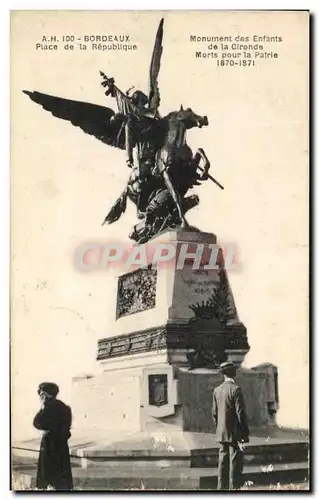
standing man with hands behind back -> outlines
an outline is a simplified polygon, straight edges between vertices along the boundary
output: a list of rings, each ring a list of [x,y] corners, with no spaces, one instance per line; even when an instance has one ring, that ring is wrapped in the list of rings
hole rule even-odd
[[[220,370],[224,377],[224,382],[214,390],[213,399],[213,407],[212,411],[214,420],[216,425],[216,440],[220,443],[218,473],[218,490],[239,489],[242,485],[243,457],[244,443],[249,443],[249,429],[245,409],[243,394],[241,388],[235,384],[236,368],[232,362],[221,363]]]

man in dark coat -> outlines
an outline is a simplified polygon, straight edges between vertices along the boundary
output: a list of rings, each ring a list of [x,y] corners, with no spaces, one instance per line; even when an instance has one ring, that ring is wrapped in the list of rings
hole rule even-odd
[[[218,473],[218,490],[239,489],[242,485],[243,459],[243,443],[249,442],[249,429],[245,409],[243,394],[241,388],[235,384],[234,379],[236,375],[236,368],[232,362],[228,362],[220,364],[220,370],[224,377],[224,382],[214,390],[213,399],[213,407],[212,411],[214,420],[216,424],[216,440],[220,443]]]
[[[56,490],[73,490],[73,484],[68,444],[68,439],[71,437],[70,430],[72,420],[71,409],[61,401],[56,399],[59,389],[57,384],[45,382],[39,385],[38,392],[42,405],[42,407],[35,417],[33,424],[37,429],[42,431],[43,436],[41,441],[38,465],[36,487],[39,489],[47,489],[49,485]]]

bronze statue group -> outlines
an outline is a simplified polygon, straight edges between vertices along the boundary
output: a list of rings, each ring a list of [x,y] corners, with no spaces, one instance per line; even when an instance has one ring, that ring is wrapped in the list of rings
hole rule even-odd
[[[157,31],[150,66],[148,95],[137,89],[130,96],[130,90],[123,92],[115,84],[114,78],[108,78],[104,73],[100,72],[106,96],[115,99],[117,106],[117,113],[110,108],[94,104],[66,99],[34,91],[23,91],[34,102],[40,105],[54,116],[68,121],[86,133],[92,135],[105,144],[126,151],[126,164],[130,171],[127,184],[119,197],[111,207],[102,224],[111,224],[118,220],[125,211],[128,199],[136,206],[138,222],[132,229],[129,235],[136,243],[144,243],[166,230],[179,227],[196,230],[189,225],[184,214],[200,203],[197,194],[186,195],[190,189],[209,179],[222,189],[222,185],[209,174],[210,163],[203,149],[199,148],[194,155],[186,140],[186,132],[192,128],[208,126],[207,116],[198,115],[190,108],[181,107],[163,117],[159,113],[160,97],[158,79],[162,54],[163,26],[164,21],[162,18]]]

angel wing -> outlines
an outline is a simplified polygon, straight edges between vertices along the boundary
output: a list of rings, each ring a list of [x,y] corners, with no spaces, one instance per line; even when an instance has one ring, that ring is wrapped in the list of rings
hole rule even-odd
[[[160,94],[158,84],[158,78],[160,67],[161,57],[163,49],[162,45],[163,33],[163,27],[164,19],[161,19],[157,32],[155,40],[153,52],[150,66],[149,83],[149,108],[156,113],[158,109],[160,102]]]
[[[86,133],[95,137],[99,140],[108,145],[121,149],[125,149],[125,143],[124,120],[120,118],[116,120],[111,120],[115,114],[113,110],[109,108],[85,102],[70,100],[41,93],[36,91],[32,92],[23,89],[24,93],[29,96],[31,100],[39,104],[47,111],[51,112],[53,116],[69,121],[75,126],[80,128]]]

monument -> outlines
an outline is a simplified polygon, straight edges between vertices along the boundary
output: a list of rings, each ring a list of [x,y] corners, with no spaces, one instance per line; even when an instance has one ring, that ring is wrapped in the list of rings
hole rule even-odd
[[[216,465],[217,453],[211,411],[213,389],[223,380],[218,369],[223,361],[232,361],[238,366],[238,381],[244,392],[250,426],[257,435],[265,427],[269,439],[269,428],[276,425],[276,412],[279,404],[277,368],[270,363],[249,369],[241,366],[250,348],[246,329],[239,316],[229,281],[225,259],[215,234],[204,232],[188,223],[185,213],[199,203],[198,195],[187,195],[191,188],[211,179],[222,190],[222,185],[210,175],[210,163],[203,149],[199,148],[194,155],[186,142],[186,132],[195,127],[208,126],[208,118],[182,107],[162,118],[159,111],[160,98],[158,80],[162,50],[163,24],[162,19],[156,35],[150,70],[150,83],[148,95],[139,90],[123,92],[115,85],[115,81],[101,72],[102,82],[106,95],[114,98],[118,107],[117,114],[110,108],[65,99],[36,92],[23,91],[34,101],[57,117],[69,121],[108,145],[124,150],[130,174],[128,184],[110,209],[102,224],[116,222],[126,210],[127,199],[136,205],[138,221],[131,230],[130,237],[136,246],[134,251],[145,255],[143,264],[117,274],[109,324],[105,326],[105,335],[97,342],[96,373],[73,378],[72,406],[74,417],[74,428],[83,435],[83,444],[74,451],[85,468],[93,464],[102,467],[110,460],[121,468],[124,460],[133,462],[134,467],[151,462],[153,467],[187,468]],[[258,464],[263,463],[259,446],[249,453]],[[178,472],[175,486],[181,486],[182,476]],[[284,448],[280,457],[288,457],[289,449]],[[105,471],[101,469],[101,481],[105,481]],[[150,475],[157,485],[153,468]],[[132,476],[138,481],[143,472]]]
[[[147,259],[146,265],[117,277],[117,293],[112,304],[113,314],[104,338],[99,340],[97,348],[97,361],[100,373],[92,378],[75,378],[74,383],[73,403],[77,426],[84,429],[124,430],[141,432],[146,431],[152,419],[168,418],[183,431],[212,432],[211,404],[213,388],[222,380],[218,370],[220,364],[226,360],[232,361],[240,368],[249,349],[246,329],[239,319],[220,250],[214,234],[177,229],[163,234],[139,248],[139,252],[144,252]],[[240,382],[245,393],[251,425],[266,425],[272,420],[278,402],[274,367],[270,372],[255,369],[239,371]],[[163,254],[170,249],[172,257],[167,262],[158,251],[159,245]]]

